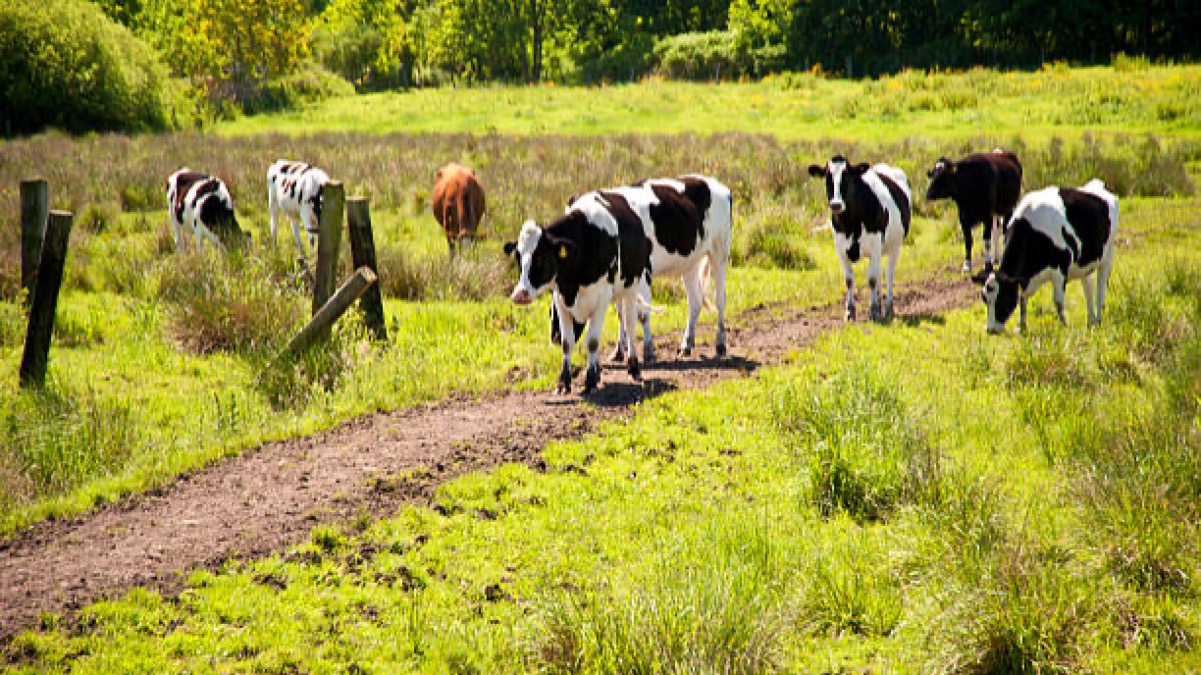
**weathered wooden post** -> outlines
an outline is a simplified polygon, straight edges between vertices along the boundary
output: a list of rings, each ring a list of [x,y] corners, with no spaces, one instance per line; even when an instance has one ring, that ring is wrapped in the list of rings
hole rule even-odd
[[[331,327],[376,280],[375,274],[368,268],[362,267],[346,280],[301,330],[297,335],[292,338],[273,364],[301,352],[328,333]]]
[[[347,199],[346,204],[349,240],[351,248],[353,265],[356,269],[368,268],[376,275],[377,283],[371,285],[360,300],[360,306],[363,311],[366,324],[376,340],[387,341],[387,336],[381,290],[378,281],[379,274],[369,209],[369,200],[364,197],[355,196]]]
[[[31,299],[49,215],[49,189],[47,181],[40,179],[21,181],[19,188],[21,215],[21,286],[27,293],[25,301],[27,306]]]
[[[312,314],[316,315],[333,293],[336,281],[337,265],[340,247],[341,230],[344,219],[344,187],[340,181],[331,181],[325,184],[322,193],[322,205],[319,223],[317,262],[313,295]]]
[[[37,283],[35,284],[23,356],[19,373],[21,388],[44,387],[49,354],[57,304],[73,219],[73,213],[62,211],[51,211],[41,252]]]

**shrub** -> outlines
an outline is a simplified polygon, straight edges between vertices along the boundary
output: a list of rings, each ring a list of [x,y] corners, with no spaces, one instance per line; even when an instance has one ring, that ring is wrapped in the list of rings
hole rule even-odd
[[[664,38],[655,43],[653,54],[654,70],[660,74],[675,79],[700,80],[715,80],[733,77],[741,72],[733,46],[733,34],[727,30],[696,33],[685,33]]]
[[[110,21],[97,6],[81,0],[14,0],[0,4],[0,129],[5,135],[35,132],[51,126],[73,131],[162,129],[168,125],[163,90],[167,77],[165,69],[154,52],[125,28]]]
[[[188,253],[175,256],[163,268],[158,290],[168,309],[170,334],[188,350],[201,354],[222,351],[263,358],[273,353],[298,329],[304,314],[304,284],[288,272],[281,252],[259,251],[230,251],[205,254]]]
[[[241,109],[248,114],[253,114],[277,111],[295,107],[307,103],[334,97],[353,95],[356,91],[351,83],[317,64],[308,63],[298,72],[276,78],[268,81],[241,100]]]

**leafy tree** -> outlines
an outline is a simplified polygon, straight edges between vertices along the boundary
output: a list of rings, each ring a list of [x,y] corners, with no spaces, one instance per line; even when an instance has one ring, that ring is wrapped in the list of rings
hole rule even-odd
[[[313,52],[324,65],[361,87],[371,88],[410,83],[413,54],[409,43],[408,20],[411,10],[403,0],[333,0],[320,15],[313,32]]]

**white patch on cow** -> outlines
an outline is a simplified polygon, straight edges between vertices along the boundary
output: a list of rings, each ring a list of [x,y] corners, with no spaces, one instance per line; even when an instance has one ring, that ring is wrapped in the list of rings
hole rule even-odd
[[[609,211],[609,204],[596,190],[580,196],[567,211],[578,211],[584,214],[589,222],[611,236],[618,237],[618,228],[616,220]]]
[[[990,333],[996,334],[1004,331],[1004,323],[999,322],[996,317],[996,300],[999,294],[1000,285],[995,273],[989,275],[981,292],[987,308],[986,330]]]
[[[520,262],[520,277],[511,294],[511,300],[518,304],[529,304],[552,284],[549,283],[540,288],[534,288],[529,278],[534,253],[544,231],[533,220],[524,222],[517,241],[517,250]]]
[[[278,228],[278,216],[282,214],[288,219],[300,257],[305,258],[305,250],[297,219],[302,223],[309,239],[310,247],[315,251],[319,223],[314,201],[330,178],[324,171],[301,162],[278,160],[268,170],[269,211],[272,243],[276,240]]]
[[[843,175],[847,168],[847,163],[844,161],[830,161],[827,168],[833,188],[833,193],[829,200],[829,206],[833,212],[838,213],[845,209],[845,201],[841,195]]]
[[[899,253],[905,234],[901,212],[887,187],[879,176],[884,175],[893,181],[901,190],[912,206],[912,196],[907,177],[903,171],[886,164],[881,163],[873,166],[862,178],[888,213],[888,221],[880,252],[891,257]]]

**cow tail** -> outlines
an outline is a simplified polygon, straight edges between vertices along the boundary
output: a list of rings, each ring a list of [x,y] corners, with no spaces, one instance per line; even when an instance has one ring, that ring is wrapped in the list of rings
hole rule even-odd
[[[458,208],[459,215],[458,226],[458,236],[461,240],[464,236],[469,236],[473,233],[468,231],[469,227],[474,221],[471,206],[471,200],[467,190],[461,190],[458,199],[459,203]]]
[[[709,288],[711,276],[711,258],[713,254],[709,253],[702,258],[698,272],[702,303],[703,308],[713,310],[714,306],[710,300],[709,295]]]

